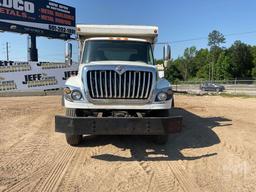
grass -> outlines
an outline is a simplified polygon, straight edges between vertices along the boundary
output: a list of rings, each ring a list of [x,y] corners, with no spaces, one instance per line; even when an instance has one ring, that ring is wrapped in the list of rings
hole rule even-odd
[[[182,95],[197,96],[220,96],[224,97],[237,98],[256,98],[256,96],[243,94],[239,93],[241,94],[237,93],[239,94],[231,93],[216,93],[212,92],[210,93],[202,94],[202,95],[194,93],[175,93],[175,95]]]
[[[227,97],[233,97],[248,98],[256,98],[256,96],[243,94],[239,93],[238,94],[230,93],[221,93],[220,96]]]

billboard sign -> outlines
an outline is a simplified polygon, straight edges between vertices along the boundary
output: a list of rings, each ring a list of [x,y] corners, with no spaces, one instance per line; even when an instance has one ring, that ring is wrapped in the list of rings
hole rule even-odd
[[[68,78],[72,76],[76,76],[78,73],[78,63],[75,63],[71,66],[65,63],[36,62],[27,62],[5,61],[0,61],[0,93],[13,92],[21,92],[38,91],[42,91],[54,89],[59,89],[65,87],[65,83]]]
[[[72,34],[75,34],[76,30],[76,13],[75,8],[55,2],[47,0],[0,0],[0,30],[7,31],[30,34],[34,34],[38,36],[44,36],[53,38],[64,39],[70,39]]]

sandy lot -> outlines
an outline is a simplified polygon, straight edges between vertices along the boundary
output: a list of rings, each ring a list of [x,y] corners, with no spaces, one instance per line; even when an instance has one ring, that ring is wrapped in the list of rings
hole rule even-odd
[[[176,96],[177,112],[184,116],[184,128],[182,133],[170,136],[170,140],[167,146],[156,146],[145,137],[120,137],[114,136],[102,137],[86,137],[82,145],[76,148],[69,147],[65,141],[64,135],[54,132],[54,114],[65,114],[60,104],[60,96],[49,96],[47,97],[30,97],[0,98],[0,191],[44,191],[85,191],[89,192],[108,191],[151,192],[174,191],[225,191],[256,191],[256,99],[215,97]]]

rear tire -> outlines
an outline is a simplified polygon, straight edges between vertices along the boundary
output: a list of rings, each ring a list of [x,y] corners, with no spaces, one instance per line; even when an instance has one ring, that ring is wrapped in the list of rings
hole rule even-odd
[[[81,144],[82,140],[82,135],[76,135],[66,134],[66,140],[69,145],[74,146],[79,146],[77,145]],[[76,110],[77,109],[66,109],[66,116],[71,117],[77,117]]]

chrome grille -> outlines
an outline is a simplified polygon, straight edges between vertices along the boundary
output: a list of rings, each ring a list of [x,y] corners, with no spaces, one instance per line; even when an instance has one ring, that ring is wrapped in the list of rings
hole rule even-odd
[[[146,71],[127,71],[123,74],[119,74],[115,71],[111,70],[91,70],[87,72],[87,79],[89,94],[92,99],[132,99],[143,100],[148,99],[152,90],[153,84],[153,73]]]

